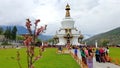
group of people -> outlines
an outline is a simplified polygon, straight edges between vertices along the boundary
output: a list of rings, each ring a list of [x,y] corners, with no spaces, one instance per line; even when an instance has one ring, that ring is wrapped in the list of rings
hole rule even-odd
[[[77,56],[78,52],[79,49],[81,56],[81,58],[83,63],[89,67],[87,68],[93,68],[93,58],[94,54],[93,49],[92,47],[80,47],[77,46],[73,47],[74,51],[74,55]]]
[[[87,47],[74,47],[74,53],[76,57],[77,55],[78,51],[77,53],[78,49],[79,48],[82,60],[82,62],[88,66],[88,68],[93,68],[93,57],[95,56],[96,61],[99,62],[109,62],[110,61],[108,57],[109,53],[109,48],[107,47],[103,47],[97,48],[93,47],[89,47],[85,46]]]
[[[107,47],[99,47],[101,48],[97,48],[95,52],[96,61],[99,62],[110,62],[109,55],[109,48]]]
[[[88,68],[93,68],[93,58],[94,54],[93,50],[95,50],[91,47],[81,47],[80,50],[81,55],[82,59],[82,62],[88,66]]]
[[[77,56],[78,56],[78,51],[80,51],[81,57],[83,63],[89,67],[87,68],[93,68],[93,58],[95,55],[96,62],[101,62],[99,63],[104,62],[102,63],[106,62],[110,62],[109,55],[109,48],[107,47],[96,47],[98,48],[93,47],[89,46],[91,47],[83,46],[77,46],[69,47],[71,46],[67,46],[65,47],[69,50],[74,49],[74,55]],[[58,50],[61,51],[63,50],[62,46],[58,46]]]

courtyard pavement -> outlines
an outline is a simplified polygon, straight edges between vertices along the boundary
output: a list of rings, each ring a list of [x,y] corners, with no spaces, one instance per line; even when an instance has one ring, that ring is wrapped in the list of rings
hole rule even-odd
[[[106,62],[107,63],[102,63],[96,62],[95,57],[93,59],[93,67],[96,68],[120,68],[120,66],[116,65],[115,64]],[[78,57],[81,58],[81,55],[79,49],[78,52]],[[72,51],[71,49],[72,53],[74,53],[73,49]]]

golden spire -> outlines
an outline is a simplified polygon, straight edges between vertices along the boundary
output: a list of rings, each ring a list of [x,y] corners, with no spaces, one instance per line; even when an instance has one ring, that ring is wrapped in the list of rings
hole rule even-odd
[[[64,17],[70,17],[70,11],[69,13],[70,7],[68,3],[66,6],[66,10],[65,8],[66,12],[66,16]]]

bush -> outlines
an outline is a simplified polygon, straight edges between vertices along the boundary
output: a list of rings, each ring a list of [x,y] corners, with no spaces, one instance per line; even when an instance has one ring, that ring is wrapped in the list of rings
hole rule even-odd
[[[5,41],[0,44],[2,45],[12,45],[6,41]]]

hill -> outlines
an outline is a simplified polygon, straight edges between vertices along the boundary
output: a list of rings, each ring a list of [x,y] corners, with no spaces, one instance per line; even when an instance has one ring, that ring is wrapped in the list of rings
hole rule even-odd
[[[16,26],[17,28],[17,34],[19,35],[28,33],[28,30],[23,26]],[[42,40],[47,40],[53,37],[50,35],[39,34],[41,35],[37,38],[40,38]],[[0,26],[1,27],[2,27],[5,31],[7,27],[9,27],[13,28],[15,26]]]
[[[111,30],[107,32],[96,35],[89,38],[85,40],[84,41],[89,45],[94,45],[96,40],[97,40],[98,44],[102,43],[101,42],[101,40],[106,39],[108,40],[110,45],[115,45],[120,44],[120,27],[118,27],[118,28]]]
[[[41,36],[40,34],[38,38],[44,41],[48,40],[54,37],[51,35],[47,35],[41,34]]]

